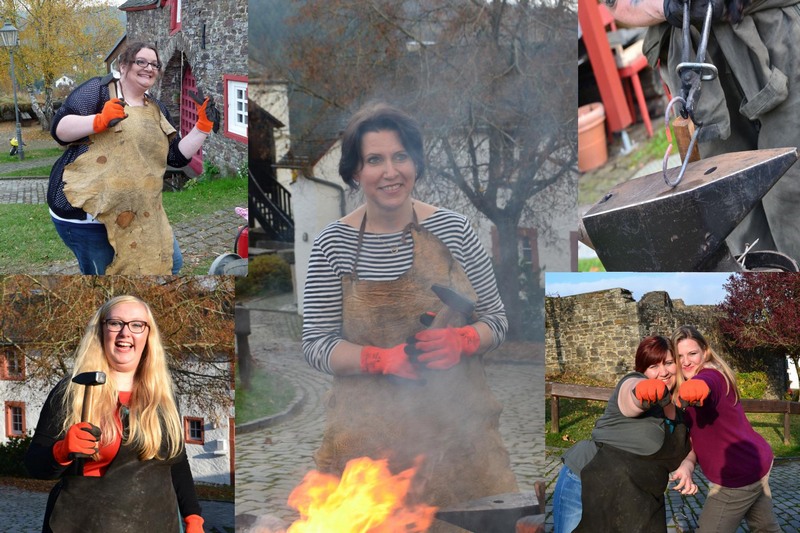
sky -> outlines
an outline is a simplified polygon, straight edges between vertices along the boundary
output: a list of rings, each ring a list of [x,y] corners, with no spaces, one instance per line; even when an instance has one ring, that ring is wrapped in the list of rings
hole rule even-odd
[[[549,296],[567,296],[613,288],[623,288],[631,291],[635,300],[639,301],[645,293],[653,291],[666,291],[673,300],[682,299],[686,305],[711,305],[721,303],[726,295],[723,285],[730,277],[731,273],[628,273],[610,272],[552,273],[547,272],[545,278],[545,293]]]

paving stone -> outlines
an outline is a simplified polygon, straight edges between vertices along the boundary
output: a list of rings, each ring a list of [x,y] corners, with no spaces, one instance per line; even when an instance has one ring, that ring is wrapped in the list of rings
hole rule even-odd
[[[248,514],[276,517],[291,523],[298,517],[286,504],[287,496],[309,470],[314,469],[313,453],[321,442],[324,424],[323,396],[330,387],[333,378],[311,368],[304,359],[300,342],[301,320],[294,312],[277,312],[278,303],[264,300],[248,302],[251,312],[250,348],[259,365],[284,377],[303,393],[305,400],[302,410],[292,418],[269,428],[237,435],[236,451],[237,469],[236,499],[238,517]],[[544,404],[543,364],[512,364],[487,364],[486,370],[489,386],[504,408],[500,423],[500,430],[510,454],[512,469],[516,475],[520,491],[532,491],[534,482],[544,478],[544,440],[543,436]],[[292,311],[292,301],[285,301],[282,308]]]

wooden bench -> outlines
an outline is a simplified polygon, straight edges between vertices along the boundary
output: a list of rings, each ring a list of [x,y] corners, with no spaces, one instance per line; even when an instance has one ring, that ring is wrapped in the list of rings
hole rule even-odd
[[[23,127],[28,127],[32,125],[36,120],[35,118],[31,116],[32,115],[27,112],[22,111],[24,112],[20,112],[19,116],[20,118],[20,122]]]
[[[546,382],[545,394],[550,396],[551,408],[551,432],[560,432],[559,415],[559,401],[560,397],[588,400],[603,401],[607,402],[613,392],[614,388],[596,387],[554,382]],[[800,415],[800,402],[795,402],[780,400],[741,399],[740,401],[746,413],[784,413],[784,431],[783,436],[784,444],[790,444],[790,415]]]

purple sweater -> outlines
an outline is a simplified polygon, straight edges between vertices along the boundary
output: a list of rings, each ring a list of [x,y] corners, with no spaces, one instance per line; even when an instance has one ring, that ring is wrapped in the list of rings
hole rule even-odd
[[[704,368],[693,377],[703,381],[710,387],[710,394],[701,407],[688,407],[685,414],[686,424],[689,429],[693,449],[704,474],[712,482],[728,488],[736,488],[755,483],[769,472],[773,459],[773,453],[767,441],[754,430],[745,416],[741,403],[734,404],[735,395],[733,388],[726,394],[726,382],[722,373],[713,368]]]

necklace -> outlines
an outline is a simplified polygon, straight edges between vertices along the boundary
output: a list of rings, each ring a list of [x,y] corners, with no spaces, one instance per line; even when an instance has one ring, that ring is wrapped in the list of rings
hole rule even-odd
[[[399,250],[400,245],[404,243],[402,240],[400,244],[393,246],[389,245],[383,238],[380,234],[375,234],[378,238],[384,245],[392,254],[397,254]]]

